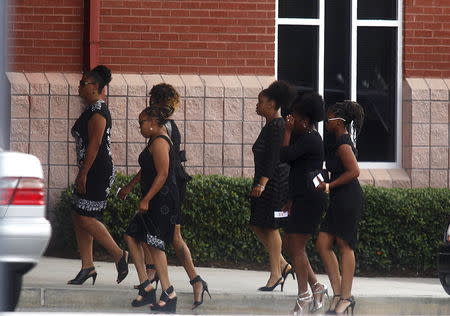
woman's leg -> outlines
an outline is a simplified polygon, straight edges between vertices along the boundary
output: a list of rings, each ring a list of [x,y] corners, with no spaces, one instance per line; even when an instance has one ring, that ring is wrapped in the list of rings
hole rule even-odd
[[[141,242],[140,246],[142,250],[144,255],[144,259],[146,266],[148,265],[152,265],[154,264],[153,259],[149,250],[144,244],[145,243]],[[149,280],[153,280],[155,278],[156,274],[156,269],[150,269],[146,268],[147,275]]]
[[[94,266],[93,259],[93,237],[86,231],[81,227],[78,221],[78,217],[76,214],[72,214],[72,218],[78,246],[82,263],[82,269],[90,268]],[[95,270],[92,272],[91,273],[95,272]]]
[[[134,263],[138,275],[139,283],[141,284],[149,279],[148,278],[145,267],[144,261],[144,257],[141,245],[137,240],[126,234],[125,233],[124,238],[126,242]],[[148,292],[153,288],[150,283],[144,290]],[[139,301],[143,299],[143,296],[137,295],[139,296],[135,299]]]
[[[258,239],[263,245],[267,250],[268,248],[268,243],[266,234],[258,227],[254,226],[250,226],[250,227],[257,237]],[[284,269],[288,263],[282,254],[280,254],[280,265],[281,269]],[[285,249],[283,248],[287,243],[286,241],[285,243],[286,235],[284,239],[282,242],[282,249]],[[277,229],[278,233],[279,235],[279,231]]]
[[[113,257],[116,263],[120,260],[123,254],[123,250],[119,248],[117,244],[113,239],[106,227],[101,222],[94,218],[75,214],[76,220],[80,227],[86,231],[106,249]]]
[[[181,234],[181,225],[175,225],[174,235],[173,242],[173,246],[178,259],[183,266],[190,280],[194,279],[197,275],[193,262],[190,250],[188,247]]]
[[[337,236],[336,240],[341,254],[341,269],[342,273],[341,290],[341,299],[347,299],[352,296],[351,292],[356,262],[355,264],[355,259],[354,252],[347,242]],[[340,301],[336,308],[336,313],[342,313],[345,309],[351,303],[348,301]]]
[[[278,230],[274,229],[270,229],[253,226],[250,227],[255,233],[258,239],[265,247],[269,254],[270,265],[271,271],[269,279],[266,286],[273,286],[281,277],[281,268],[280,264],[281,250],[282,243],[281,242],[281,238]]]
[[[168,273],[167,260],[165,252],[153,247],[151,247],[146,244],[145,243],[145,247],[148,247],[152,256],[156,270],[161,282],[162,289],[163,291],[167,290],[170,286],[170,282]],[[171,299],[177,296],[176,295],[175,291],[174,291],[168,295],[170,299]],[[165,302],[160,301],[158,304],[161,306],[165,306]]]

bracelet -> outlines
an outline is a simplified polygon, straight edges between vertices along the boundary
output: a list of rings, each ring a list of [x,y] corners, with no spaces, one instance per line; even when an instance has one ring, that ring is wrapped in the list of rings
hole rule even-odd
[[[257,184],[258,187],[261,187],[264,191],[265,187],[265,186],[260,184]]]
[[[330,193],[329,183],[325,183],[325,191],[324,192],[328,194]]]

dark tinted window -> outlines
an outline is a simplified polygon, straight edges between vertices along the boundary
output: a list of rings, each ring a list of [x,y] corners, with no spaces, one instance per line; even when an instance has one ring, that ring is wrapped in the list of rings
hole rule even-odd
[[[358,27],[357,66],[357,100],[363,106],[365,113],[365,119],[361,134],[358,140],[359,161],[370,161],[391,162],[395,161],[396,137],[396,126],[397,68],[397,28],[379,27]]]
[[[313,26],[279,25],[278,30],[278,79],[282,80],[286,80],[297,87],[301,91],[317,91],[318,85],[318,26]]]
[[[279,18],[318,18],[319,6],[319,0],[278,0],[279,8]]]
[[[358,19],[397,19],[397,0],[358,0]]]

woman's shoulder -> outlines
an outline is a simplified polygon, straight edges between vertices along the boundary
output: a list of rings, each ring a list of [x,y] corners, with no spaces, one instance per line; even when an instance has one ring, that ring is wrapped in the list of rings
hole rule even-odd
[[[342,145],[349,145],[353,147],[353,143],[351,139],[350,134],[344,134],[337,137],[336,142],[336,147],[338,147]]]

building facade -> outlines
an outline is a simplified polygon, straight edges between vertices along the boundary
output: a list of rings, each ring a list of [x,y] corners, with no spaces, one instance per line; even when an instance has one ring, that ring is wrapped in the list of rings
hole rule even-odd
[[[450,48],[450,0],[295,0],[210,0],[206,1],[126,0],[10,0],[8,13],[9,27],[8,41],[9,53],[8,78],[11,84],[10,133],[8,137],[11,149],[35,154],[41,159],[47,174],[50,202],[50,208],[62,189],[72,182],[76,173],[74,146],[69,130],[83,107],[77,95],[77,89],[82,70],[98,63],[110,66],[114,76],[106,94],[113,118],[113,156],[119,170],[129,174],[137,171],[137,155],[144,144],[137,127],[137,115],[148,103],[147,93],[153,84],[164,82],[172,83],[183,97],[182,105],[176,115],[188,157],[187,167],[191,173],[253,176],[253,158],[251,147],[264,123],[254,112],[258,93],[276,78],[290,81],[300,92],[314,90],[322,94],[327,105],[343,99],[357,100],[365,109],[366,119],[358,144],[362,183],[390,187],[450,187],[449,130]]]

